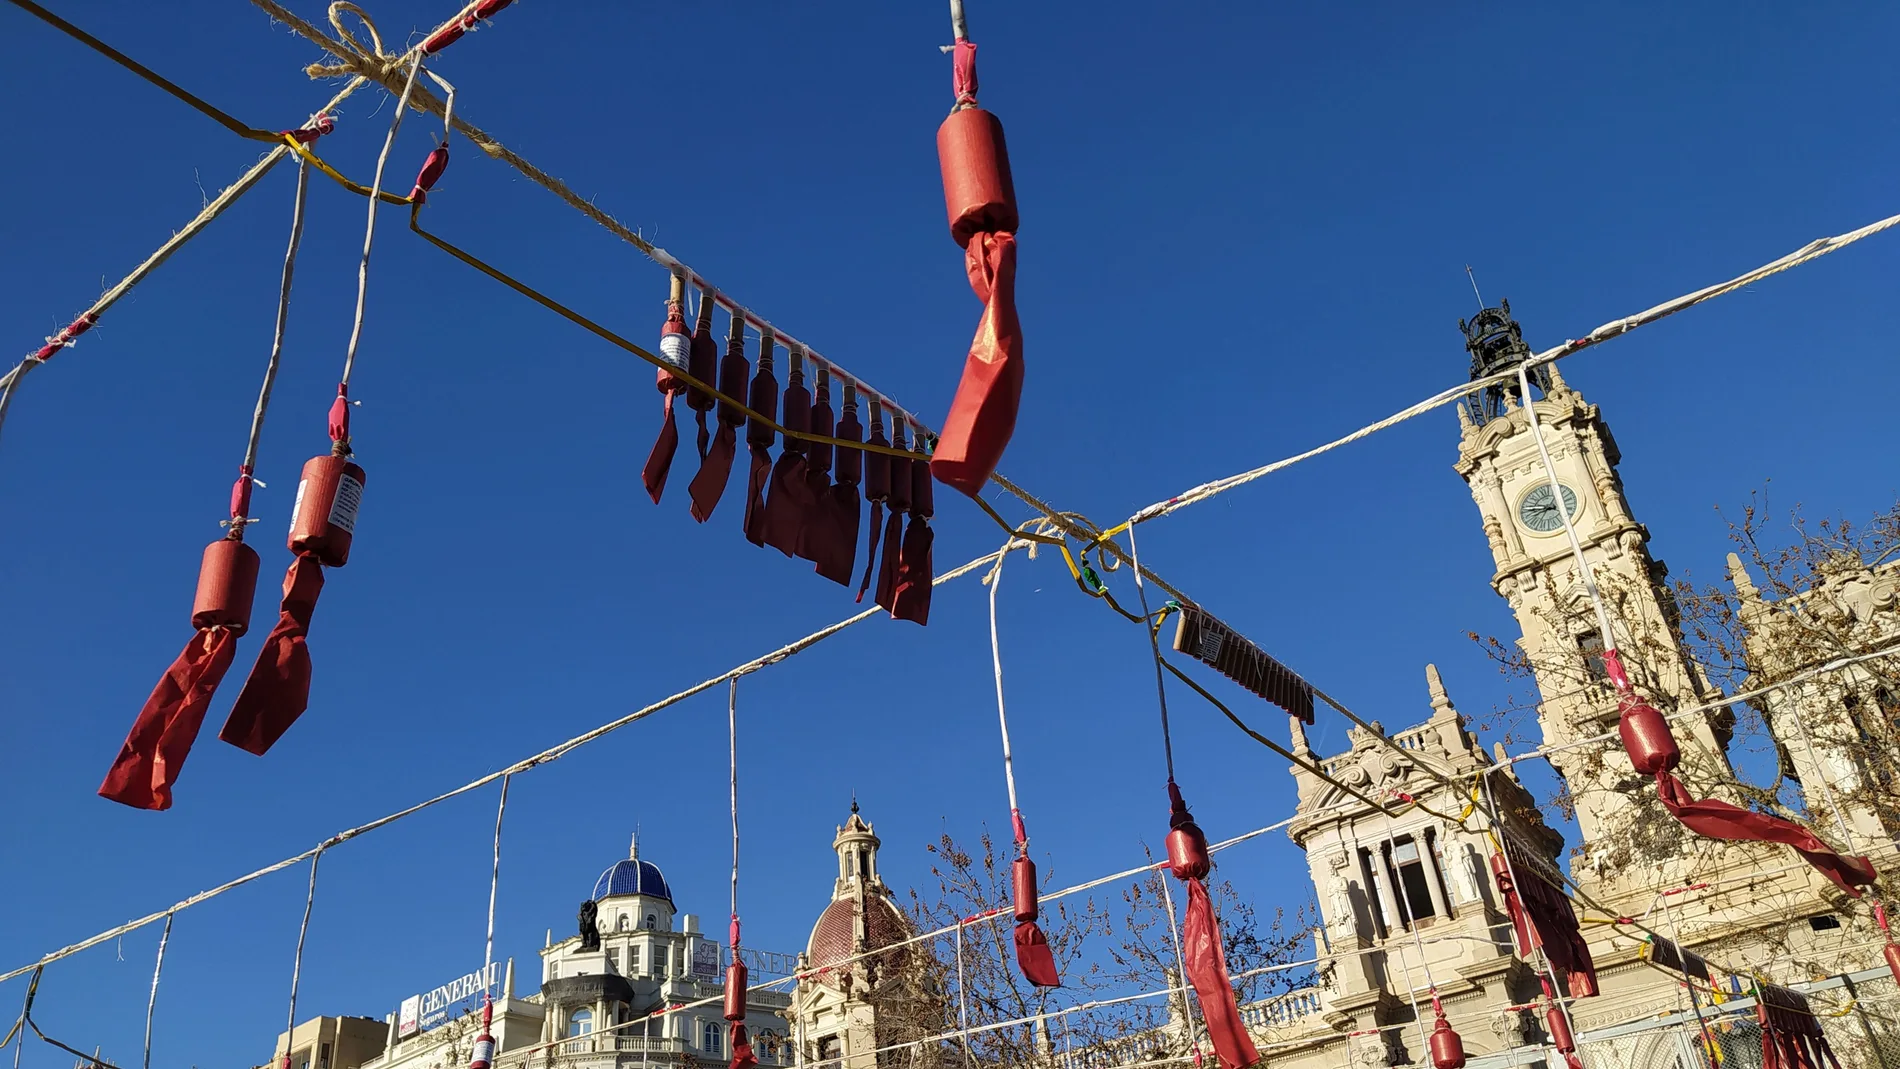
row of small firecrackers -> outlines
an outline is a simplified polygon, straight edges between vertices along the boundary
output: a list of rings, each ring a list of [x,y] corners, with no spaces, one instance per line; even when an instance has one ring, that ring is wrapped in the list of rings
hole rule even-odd
[[[744,314],[732,313],[722,357],[713,328],[715,296],[701,292],[695,327],[687,329],[683,278],[674,276],[661,336],[656,384],[663,397],[662,427],[642,472],[645,489],[656,505],[661,501],[680,443],[675,404],[682,393],[697,422],[698,467],[687,488],[691,516],[701,523],[710,520],[728,489],[743,427],[749,460],[741,525],[747,541],[811,563],[816,574],[848,587],[855,572],[865,501],[871,503],[868,544],[858,600],[875,585],[875,602],[897,618],[927,624],[934,571],[932,562],[934,499],[926,431],[892,414],[887,437],[884,403],[868,401],[869,434],[860,413],[859,387],[812,358],[796,345],[785,350],[788,365],[782,393],[778,376],[779,344],[769,326],[759,333],[756,366],[747,359]]]

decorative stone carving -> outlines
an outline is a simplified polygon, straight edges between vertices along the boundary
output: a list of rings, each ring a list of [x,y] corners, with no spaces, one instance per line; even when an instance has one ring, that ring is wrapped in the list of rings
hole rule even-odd
[[[1455,843],[1458,863],[1453,868],[1453,879],[1461,901],[1475,903],[1482,899],[1481,867],[1477,851],[1467,841]]]
[[[1332,924],[1335,928],[1356,929],[1356,918],[1351,901],[1349,885],[1344,877],[1335,877],[1330,888],[1330,901]]]
[[[1490,1022],[1491,1030],[1498,1036],[1500,1048],[1507,1049],[1525,1045],[1528,1041],[1527,1021],[1522,1010],[1501,1010],[1492,1015]]]
[[[578,930],[582,941],[580,950],[593,951],[600,949],[600,934],[597,921],[598,907],[594,901],[588,900],[581,904],[578,915]]]

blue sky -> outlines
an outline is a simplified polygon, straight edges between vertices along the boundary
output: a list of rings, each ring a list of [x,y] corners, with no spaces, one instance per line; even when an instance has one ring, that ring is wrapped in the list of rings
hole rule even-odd
[[[1537,348],[1895,211],[1894,13],[1859,4],[1740,13],[1725,5],[1547,7],[1008,5],[969,0],[986,104],[1006,123],[1023,219],[1019,287],[1029,366],[1022,420],[1002,470],[1051,501],[1111,524],[1146,502],[1329,438],[1460,380],[1471,263],[1487,298],[1508,297]],[[659,412],[651,371],[425,246],[384,216],[357,378],[356,446],[370,476],[354,551],[316,612],[312,709],[264,760],[216,742],[215,730],[256,647],[249,638],[166,815],[126,811],[92,794],[146,692],[184,640],[197,553],[217,532],[267,348],[294,175],[285,166],[25,386],[0,440],[0,809],[0,970],[525,756],[851,613],[844,593],[740,537],[737,486],[708,526],[687,517],[682,473],[658,509],[638,485]],[[978,309],[944,229],[932,134],[950,100],[941,6],[522,4],[441,58],[463,113],[789,329],[936,420],[947,404]],[[1894,501],[1890,287],[1900,248],[1883,236],[1565,363],[1615,429],[1631,501],[1675,572],[1715,579],[1725,550],[1721,516],[1767,482],[1773,504],[1859,517]],[[1425,717],[1424,662],[1474,714],[1510,695],[1465,632],[1510,633],[1444,411],[1142,529],[1143,559],[1323,687],[1392,727]],[[872,622],[740,684],[747,941],[800,950],[830,888],[830,837],[855,790],[885,841],[884,873],[901,886],[925,875],[927,840],[1005,827],[983,591],[972,578],[939,589],[929,628]],[[0,33],[20,46],[0,77],[16,164],[0,175],[0,328],[21,353],[65,323],[255,159],[257,150],[9,6]],[[1024,807],[1046,872],[1065,883],[1127,866],[1166,832],[1158,726],[1141,635],[1074,591],[1059,561],[1011,561],[1000,621]],[[687,911],[718,917],[727,879],[724,699],[707,694],[520,778],[512,788],[497,947],[530,965],[546,927],[560,932],[635,825]],[[326,857],[304,966],[303,1011],[371,1015],[480,965],[492,789],[368,835]],[[305,875],[296,870],[180,915],[161,988],[155,1055],[162,1064],[256,1064],[281,1026]],[[428,216],[433,228],[639,340],[658,336],[664,272],[459,139]],[[244,4],[91,2],[59,10],[257,126],[292,126],[331,92],[300,73],[316,52]],[[322,425],[349,328],[362,200],[314,183],[283,374],[263,446],[258,514],[287,515],[297,467],[327,444]],[[1179,775],[1203,825],[1218,838],[1282,818],[1293,800],[1285,765],[1182,696],[1175,718]],[[51,1034],[136,1061],[156,928],[51,967],[35,1014]],[[1297,905],[1309,892],[1292,847],[1278,837],[1224,857],[1222,870],[1264,904]],[[392,105],[363,93],[322,151],[358,177],[370,172]],[[939,493],[937,563],[945,568],[995,548],[998,532],[970,505]],[[385,0],[371,12],[391,40],[445,16],[443,4]],[[390,167],[406,185],[435,131],[412,117]],[[270,590],[287,559],[270,522],[254,535]],[[1323,717],[1314,745],[1339,749],[1343,724]],[[1239,707],[1277,734],[1279,716],[1258,703]]]

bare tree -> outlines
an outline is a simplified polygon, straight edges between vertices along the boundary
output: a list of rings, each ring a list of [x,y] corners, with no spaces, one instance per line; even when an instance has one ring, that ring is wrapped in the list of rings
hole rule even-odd
[[[985,1067],[1048,1065],[1057,1052],[1075,1052],[1088,1061],[1112,1064],[1137,1051],[1184,1051],[1189,1042],[1180,998],[1145,999],[1037,1020],[1079,1003],[1179,986],[1161,871],[1150,872],[1123,888],[1116,904],[1067,898],[1043,904],[1040,921],[1063,981],[1062,989],[1039,989],[1023,978],[1015,963],[1009,867],[1014,853],[999,854],[996,841],[985,831],[971,851],[946,834],[930,846],[933,886],[911,890],[911,912],[920,928],[933,929],[999,910],[993,919],[965,925],[960,968],[953,939],[938,939],[933,945],[950,1027],[969,1024],[968,1059]],[[1216,880],[1208,886],[1220,918],[1227,964],[1242,1005],[1297,987],[1311,972],[1259,971],[1264,967],[1294,961],[1311,933],[1310,909],[1303,909],[1292,925],[1278,909],[1266,923],[1227,881]],[[1053,870],[1041,872],[1044,890],[1053,885]],[[984,1027],[1003,1020],[1029,1022],[1000,1028]],[[1172,889],[1177,905],[1183,896],[1178,886]],[[953,1058],[965,1057],[959,1041]]]

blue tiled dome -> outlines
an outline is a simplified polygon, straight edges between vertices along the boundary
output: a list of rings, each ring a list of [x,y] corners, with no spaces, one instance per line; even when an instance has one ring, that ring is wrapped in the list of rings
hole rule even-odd
[[[651,862],[631,858],[618,861],[601,874],[593,889],[592,899],[597,900],[612,896],[631,895],[645,895],[663,899],[671,906],[673,902],[669,887],[659,868]]]

